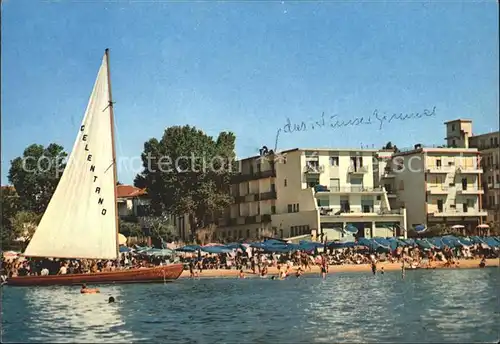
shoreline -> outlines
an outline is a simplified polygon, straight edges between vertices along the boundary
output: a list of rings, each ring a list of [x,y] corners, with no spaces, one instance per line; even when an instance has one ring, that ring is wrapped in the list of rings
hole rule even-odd
[[[213,269],[209,270],[204,270],[195,278],[226,278],[230,277],[237,278],[239,274],[238,269],[225,270],[227,269]],[[371,272],[371,268],[370,264],[361,264],[357,265],[353,264],[347,265],[330,265],[327,273],[352,272]],[[443,262],[435,262],[433,268],[428,269],[466,269],[479,268],[480,259],[470,259],[468,260],[458,260],[459,266],[445,267]],[[383,266],[384,271],[396,271],[401,270],[401,262],[394,263],[384,262],[377,264],[377,271],[379,272]],[[486,259],[486,268],[491,267],[500,267],[500,259]],[[320,275],[320,266],[315,265],[303,272],[308,275],[313,274]],[[260,275],[254,273],[249,269],[243,269],[246,278],[257,277]],[[276,267],[268,267],[268,276],[278,275],[278,271]],[[190,278],[190,274],[189,270],[184,270],[179,278]],[[292,267],[291,271],[295,272],[298,267]],[[423,267],[418,270],[427,270],[427,268]]]

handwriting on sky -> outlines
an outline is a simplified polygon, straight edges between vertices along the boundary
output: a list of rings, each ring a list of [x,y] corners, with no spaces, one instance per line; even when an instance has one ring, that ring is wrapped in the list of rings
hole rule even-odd
[[[366,117],[356,117],[349,119],[342,119],[337,115],[326,116],[324,112],[319,118],[308,121],[302,121],[298,123],[292,123],[288,117],[286,123],[283,127],[278,129],[277,135],[282,132],[288,133],[308,131],[326,128],[331,129],[338,129],[346,127],[355,127],[359,126],[376,125],[380,131],[385,124],[398,121],[417,120],[435,116],[436,114],[436,107],[433,107],[432,110],[424,109],[423,112],[411,113],[396,113],[389,115],[385,113],[381,114],[376,110],[370,115]]]

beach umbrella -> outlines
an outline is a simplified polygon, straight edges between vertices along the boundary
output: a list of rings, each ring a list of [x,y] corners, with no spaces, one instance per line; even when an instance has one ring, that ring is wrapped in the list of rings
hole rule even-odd
[[[120,247],[119,245],[119,252],[122,253],[126,253],[131,251],[131,249],[125,246],[121,245]]]
[[[419,233],[419,234],[424,232],[428,229],[427,228],[424,224],[419,224],[414,227],[415,232]]]
[[[195,252],[199,250],[200,250],[201,247],[197,245],[189,245],[176,249],[176,251],[183,252]]]
[[[124,234],[119,233],[118,235],[118,239],[119,245],[126,245],[127,241],[127,239]]]
[[[232,250],[224,246],[218,245],[219,246],[212,245],[214,246],[207,246],[201,247],[201,250],[208,253],[219,254],[224,253],[228,253],[232,252]]]
[[[171,256],[174,252],[173,250],[166,248],[164,249],[160,249],[156,250],[151,253],[152,256]]]
[[[348,224],[344,229],[345,232],[354,235],[358,233],[358,228],[351,224]]]

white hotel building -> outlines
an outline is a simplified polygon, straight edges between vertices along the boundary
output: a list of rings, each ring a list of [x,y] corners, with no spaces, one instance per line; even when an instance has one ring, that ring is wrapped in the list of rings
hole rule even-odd
[[[357,236],[370,237],[406,236],[406,209],[393,210],[390,205],[388,194],[383,185],[379,186],[378,180],[380,176],[377,150],[323,149],[294,149],[279,153],[286,157],[271,156],[266,159],[258,156],[242,160],[242,172],[233,179],[232,194],[235,200],[223,217],[219,219],[218,236],[226,240],[255,239],[265,235],[271,235],[287,238],[303,235],[311,235],[313,239],[319,238],[340,239],[343,235],[342,229],[350,224],[358,228]]]

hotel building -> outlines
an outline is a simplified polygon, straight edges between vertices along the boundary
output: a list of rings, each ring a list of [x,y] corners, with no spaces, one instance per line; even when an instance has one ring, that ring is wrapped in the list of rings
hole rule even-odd
[[[470,230],[483,223],[486,219],[487,213],[482,207],[481,196],[484,192],[481,185],[481,176],[483,172],[480,165],[479,153],[477,149],[459,148],[425,148],[420,145],[415,145],[414,149],[403,152],[399,152],[393,155],[392,166],[394,173],[393,185],[397,188],[396,204],[406,207],[408,215],[408,224],[410,228],[422,224],[430,227],[437,224],[456,225],[463,225]]]
[[[241,173],[234,177],[231,192],[235,200],[219,223],[218,231],[219,236],[227,240],[250,239],[258,238],[262,235],[272,235],[284,238],[311,235],[313,239],[340,239],[343,235],[343,229],[349,224],[358,228],[358,237],[385,237],[397,235],[405,236],[406,220],[406,210],[392,210],[384,186],[375,186],[374,176],[378,176],[378,163],[376,157],[377,150],[311,149],[294,149],[265,157],[253,157],[241,161]]]
[[[481,156],[481,166],[484,172],[482,176],[482,183],[484,192],[483,199],[483,206],[488,213],[487,222],[496,222],[500,221],[500,132],[498,131],[485,134],[473,135],[472,130],[472,120],[457,119],[445,123],[447,130],[447,141],[448,145],[453,145],[464,148],[477,148]]]

